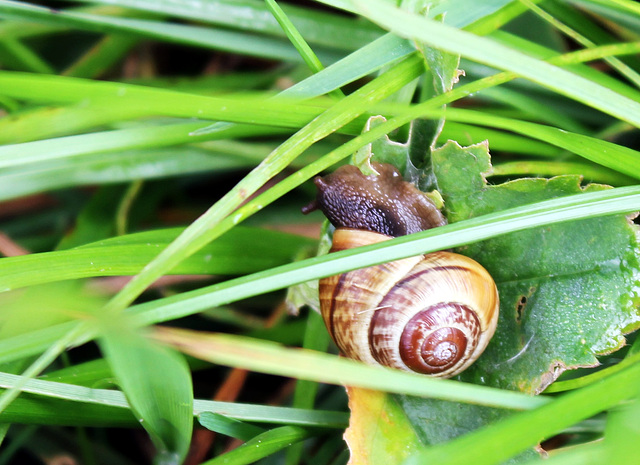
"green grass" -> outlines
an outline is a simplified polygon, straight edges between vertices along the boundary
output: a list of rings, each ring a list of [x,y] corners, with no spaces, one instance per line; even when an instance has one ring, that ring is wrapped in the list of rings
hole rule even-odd
[[[87,463],[231,463],[342,464],[349,457],[342,436],[350,417],[343,385],[383,391],[392,405],[403,396],[417,396],[423,413],[477,407],[484,420],[456,419],[461,430],[440,441],[420,436],[415,450],[395,456],[372,455],[366,463],[537,463],[533,448],[546,439],[553,463],[634,463],[640,375],[636,344],[601,358],[603,366],[570,370],[538,396],[506,390],[487,380],[441,380],[368,366],[338,357],[313,306],[318,303],[311,282],[319,278],[420,253],[465,246],[572,221],[625,215],[640,210],[640,89],[640,8],[626,0],[522,1],[445,0],[424,13],[427,2],[403,2],[402,9],[385,0],[320,0],[301,6],[278,1],[97,0],[30,3],[0,0],[0,232],[0,253],[11,256],[17,245],[30,253],[0,259],[0,420],[7,425],[1,432],[0,463],[41,463],[54,452]],[[335,167],[366,146],[425,154],[430,142],[401,148],[383,137],[405,143],[412,120],[446,121],[435,145],[454,139],[464,147],[487,140],[494,169],[489,182],[576,174],[615,187],[508,208],[362,249],[317,256],[321,215],[303,216],[299,210],[314,197],[313,177]],[[435,92],[421,50],[432,56],[460,56],[465,75],[449,90]],[[635,241],[619,254],[636,258],[616,264],[634,277],[624,293],[638,321],[639,247]],[[408,441],[401,427],[376,441]],[[138,430],[133,451],[121,428]],[[250,371],[241,381],[224,381],[239,370]],[[361,418],[350,429],[368,438]],[[358,446],[352,452],[362,458],[375,449]],[[385,117],[364,130],[370,116]],[[286,307],[299,307],[300,315],[287,314]],[[245,444],[230,452],[235,437]],[[208,428],[216,439],[201,435]]]

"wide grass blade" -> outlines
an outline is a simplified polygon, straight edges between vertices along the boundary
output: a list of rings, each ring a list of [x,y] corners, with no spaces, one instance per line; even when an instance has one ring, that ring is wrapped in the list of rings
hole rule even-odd
[[[190,443],[193,424],[193,391],[190,372],[185,360],[178,354],[145,338],[131,327],[127,327],[128,321],[122,317],[101,321],[101,336],[99,340],[100,346],[119,384],[125,393],[133,411],[155,444],[159,455],[156,459],[164,463],[180,464],[186,455]]]

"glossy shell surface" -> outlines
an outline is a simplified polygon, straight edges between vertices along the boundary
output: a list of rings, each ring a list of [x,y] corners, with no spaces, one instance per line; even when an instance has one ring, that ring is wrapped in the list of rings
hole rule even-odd
[[[320,280],[320,298],[323,317],[331,335],[344,355],[371,364],[377,364],[442,377],[454,376],[470,366],[485,349],[495,330],[499,305],[498,293],[492,278],[482,266],[468,257],[448,252],[437,252],[387,263]],[[332,252],[388,240],[388,236],[373,232],[342,228],[335,231]]]

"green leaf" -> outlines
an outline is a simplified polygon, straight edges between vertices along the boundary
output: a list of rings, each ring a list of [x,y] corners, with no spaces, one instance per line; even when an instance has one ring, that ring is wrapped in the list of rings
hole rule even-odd
[[[379,163],[388,163],[392,164],[402,172],[405,172],[409,158],[409,152],[407,144],[391,141],[387,135],[384,136],[361,148],[352,156],[352,163],[360,169],[365,175],[378,174],[371,165],[372,160]],[[372,116],[367,122],[362,132],[369,132],[373,128],[381,125],[388,120],[382,116]]]
[[[193,424],[193,396],[190,370],[181,355],[144,337],[132,327],[126,317],[105,317],[101,322],[100,347],[135,414],[155,444],[158,454],[157,463],[180,464],[185,457],[190,443]]]
[[[633,292],[639,277],[637,231],[624,215],[612,217],[563,224],[511,234],[460,248],[463,252],[476,258],[492,272],[500,291],[502,306],[498,332],[480,361],[460,376],[463,380],[533,393],[539,392],[567,367],[586,364],[583,359],[569,360],[574,352],[566,353],[572,340],[572,349],[590,355],[591,364],[595,362],[593,342],[612,339],[605,351],[617,346],[623,332],[629,331],[639,324],[640,318]],[[454,222],[517,205],[524,205],[547,199],[589,191],[606,190],[606,186],[591,186],[582,190],[579,176],[567,176],[550,179],[530,179],[514,181],[496,186],[488,186],[485,179],[491,168],[487,143],[465,148],[450,142],[433,152],[433,166],[438,186],[444,197],[449,220]],[[499,423],[512,414],[506,410],[407,396],[385,396],[377,416],[394,419],[394,423],[401,424],[393,400],[398,402],[412,427],[402,435],[404,443],[411,444],[417,441],[426,445],[446,444],[453,439],[488,425]],[[543,279],[547,281],[562,280],[562,274],[571,279],[588,279],[587,275],[595,269],[596,277],[580,286],[572,297],[565,286],[557,293],[570,302],[580,301],[580,307],[562,302],[551,310],[565,310],[554,319],[544,314],[530,332],[539,339],[535,343],[518,336],[518,330],[504,322],[523,318],[517,311],[519,302],[513,299],[505,305],[505,286],[523,282],[529,287],[532,283],[526,279],[535,276],[529,268],[544,261],[535,256],[545,251],[548,264]],[[354,419],[350,425],[349,442],[352,451],[360,457],[371,455],[372,462],[392,449],[392,445],[398,441],[393,432],[381,433],[382,428],[374,428],[374,433],[367,431],[368,421]],[[534,450],[521,446],[509,463],[519,463],[538,456]],[[395,154],[382,146],[382,157],[403,160],[403,154]],[[350,390],[351,408],[358,401],[357,390]],[[557,331],[548,322],[560,320],[566,325]],[[394,461],[406,456],[404,451],[390,452]],[[627,271],[615,266],[624,260],[631,264]],[[451,460],[442,463],[465,463],[456,461],[459,454],[450,454]],[[577,270],[565,268],[574,263],[585,268]],[[529,304],[534,312],[538,303],[534,298]],[[564,239],[558,243],[553,241],[554,233]],[[529,445],[533,446],[538,438],[529,436]],[[600,239],[588,234],[593,231],[604,236]],[[583,337],[592,343],[585,350]],[[382,452],[372,452],[372,444],[380,448]],[[532,240],[522,241],[519,237],[530,235]],[[482,249],[484,244],[497,243],[492,247]],[[602,241],[602,248],[589,246]],[[572,234],[573,228],[585,235]],[[517,357],[523,358],[522,365],[518,365]],[[604,280],[606,289],[598,287]],[[579,342],[571,334],[579,334]],[[512,339],[518,339],[519,345],[512,343]]]
[[[532,393],[540,392],[567,368],[597,365],[596,354],[609,353],[624,344],[624,334],[640,326],[640,317],[633,291],[640,274],[637,230],[624,215],[566,223],[512,234],[467,246],[459,250],[478,260],[493,276],[498,286],[501,302],[501,315],[496,334],[486,352],[474,366],[462,375],[464,379]],[[486,144],[464,149],[454,143],[449,143],[433,153],[436,177],[444,198],[449,220],[454,222],[516,206],[578,193],[602,191],[607,186],[593,185],[581,188],[579,177],[569,175],[546,179],[521,179],[498,185],[487,185],[484,176],[491,168]]]
[[[566,369],[598,364],[595,354],[607,353],[620,347],[624,340],[623,334],[640,325],[638,303],[633,291],[640,276],[637,237],[637,230],[624,215],[564,223],[510,234],[462,247],[457,250],[476,259],[490,272],[498,287],[500,296],[500,316],[496,333],[482,356],[458,378],[466,381],[536,394],[540,392]],[[581,188],[579,176],[562,176],[550,179],[521,179],[498,185],[488,185],[485,179],[491,168],[487,144],[463,148],[452,141],[433,152],[433,166],[439,188],[442,192],[449,221],[454,222],[516,206],[576,193],[604,191],[607,186],[593,185]],[[415,397],[395,396],[424,444],[444,444],[459,436],[480,434],[484,426],[508,421],[509,413],[503,410]],[[511,463],[529,460],[536,455],[533,450],[521,452]]]

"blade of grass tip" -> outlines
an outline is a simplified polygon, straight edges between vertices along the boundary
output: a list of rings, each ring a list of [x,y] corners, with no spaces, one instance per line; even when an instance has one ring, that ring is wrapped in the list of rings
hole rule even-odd
[[[291,426],[282,426],[265,432],[255,437],[233,450],[208,461],[202,463],[202,465],[218,465],[222,464],[235,465],[243,465],[253,463],[258,460],[273,454],[291,445],[310,437],[311,433],[303,428]]]
[[[500,44],[491,39],[473,34],[421,16],[409,13],[389,4],[383,0],[352,0],[351,4],[357,7],[360,14],[403,37],[417,39],[432,47],[441,49],[490,66],[510,71],[564,95],[640,128],[640,104],[607,88],[576,74],[540,60],[533,58],[505,45]]]
[[[546,21],[569,37],[587,48],[591,48],[597,45],[590,40],[569,27],[535,4],[530,0],[520,0],[524,5],[541,18]],[[640,87],[640,75],[620,60],[615,57],[605,57],[604,60],[637,87]]]
[[[61,75],[66,76],[86,78],[94,78],[100,76],[114,65],[140,41],[140,37],[132,37],[121,35],[110,35],[104,37],[89,50],[62,72]]]
[[[237,207],[275,175],[291,163],[294,159],[315,142],[330,134],[365,111],[370,105],[387,97],[415,78],[422,70],[420,59],[414,55],[340,101],[312,121],[276,149],[221,199],[191,225],[123,288],[105,307],[105,311],[120,311],[130,304],[150,284],[185,258],[191,255],[220,234],[219,230],[214,227],[223,219],[232,213]]]
[[[112,318],[98,319],[100,333],[99,344],[101,351],[108,362],[134,413],[156,447],[158,456],[157,463],[162,463],[161,458],[179,457],[180,461],[170,460],[164,463],[181,463],[188,451],[193,425],[193,390],[190,370],[182,354],[149,339],[130,324],[130,320],[126,318]]]
[[[264,428],[260,427],[213,412],[204,412],[198,416],[198,420],[201,425],[211,431],[245,441],[249,440],[258,435],[265,432]]]

